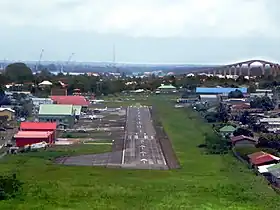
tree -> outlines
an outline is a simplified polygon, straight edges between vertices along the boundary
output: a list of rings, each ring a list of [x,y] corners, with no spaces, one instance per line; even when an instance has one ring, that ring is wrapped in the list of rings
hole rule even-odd
[[[243,94],[240,90],[237,89],[234,91],[229,92],[228,97],[229,98],[243,98],[244,97]]]
[[[8,65],[5,70],[5,75],[10,81],[18,83],[23,83],[28,81],[32,81],[33,79],[33,75],[31,69],[23,63],[14,63],[9,65]]]
[[[254,108],[260,108],[266,111],[274,110],[275,106],[273,102],[269,97],[265,96],[263,97],[257,97],[250,102],[251,107]]]
[[[249,130],[243,128],[239,128],[233,132],[233,135],[236,136],[242,135],[247,136],[253,137],[254,136],[252,132]]]

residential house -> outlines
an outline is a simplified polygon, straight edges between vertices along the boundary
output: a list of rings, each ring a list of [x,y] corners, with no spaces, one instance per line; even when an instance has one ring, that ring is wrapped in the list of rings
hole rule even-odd
[[[280,158],[270,154],[266,153],[262,151],[260,152],[258,152],[248,155],[249,161],[252,167],[256,167],[264,165],[273,164],[275,164],[279,162]]]
[[[237,129],[235,127],[230,125],[227,125],[225,126],[220,129],[219,128],[219,133],[224,137],[228,136],[232,136],[234,131]]]
[[[258,124],[264,125],[265,127],[270,132],[278,132],[280,129],[280,118],[261,118],[260,120],[259,118]]]
[[[74,106],[72,105],[52,104],[41,104],[40,107],[38,117],[40,122],[56,122],[60,128],[61,126],[65,127],[73,127],[73,126],[75,122],[75,113]]]
[[[279,187],[280,187],[280,163],[277,164],[273,165],[272,165],[267,168],[267,170],[270,176],[266,176],[268,179],[274,186]]]
[[[10,121],[14,119],[15,115],[15,110],[14,110],[10,108],[6,108],[0,107],[0,116],[3,117],[7,117],[7,121]]]
[[[40,106],[42,104],[53,104],[53,100],[49,98],[41,98],[33,97],[35,98],[31,98],[32,102],[34,106]]]
[[[212,94],[202,94],[204,95],[199,95],[200,102],[204,103],[206,102],[212,104],[216,104],[220,102],[220,97],[218,95]]]
[[[231,137],[231,142],[233,146],[238,147],[243,147],[247,146],[252,147],[256,147],[254,146],[258,143],[258,139],[256,138],[243,135],[238,135],[240,136],[235,136]]]
[[[161,92],[159,93],[172,93],[177,92],[176,87],[172,85],[168,85],[160,84],[162,85],[158,87],[157,90]]]

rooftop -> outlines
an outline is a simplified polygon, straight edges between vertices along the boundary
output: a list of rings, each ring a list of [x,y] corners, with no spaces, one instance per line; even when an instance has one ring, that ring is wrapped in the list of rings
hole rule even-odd
[[[252,155],[248,155],[249,159],[250,157],[250,162],[254,165],[259,165],[274,161],[276,161],[280,160],[280,158],[267,153],[261,152],[263,153],[253,153]]]
[[[222,132],[233,132],[237,129],[236,128],[230,125],[222,127],[219,131]]]
[[[89,104],[89,103],[84,96],[51,96],[51,99],[58,104],[73,105],[88,106]]]
[[[231,137],[231,139],[232,143],[242,140],[246,140],[254,142],[257,142],[258,140],[258,139],[251,137],[243,135],[238,135],[240,136],[235,136]]]
[[[14,138],[48,138],[53,132],[48,131],[44,132],[46,131],[19,131],[18,133],[14,135]]]
[[[6,108],[0,107],[0,112],[5,111],[13,112],[14,113],[16,111],[10,108]]]
[[[167,85],[161,84],[161,86],[157,88],[160,89],[176,89],[176,87],[172,85]]]
[[[57,125],[54,121],[53,123],[51,122],[21,122],[20,127],[20,129],[25,129],[40,130],[44,129],[49,130],[55,130]]]
[[[73,105],[54,104],[42,104],[41,106],[40,104],[39,115],[73,115]]]
[[[196,93],[215,93],[220,94],[227,93],[227,94],[231,92],[232,91],[239,90],[243,93],[247,93],[247,88],[244,87],[240,88],[231,88],[215,87],[197,87],[196,89]]]

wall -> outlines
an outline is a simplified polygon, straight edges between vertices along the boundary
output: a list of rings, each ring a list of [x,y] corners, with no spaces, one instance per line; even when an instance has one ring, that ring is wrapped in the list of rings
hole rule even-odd
[[[40,122],[57,122],[57,124],[58,124],[62,123],[67,125],[67,127],[72,128],[74,126],[75,116],[58,115],[39,115],[38,117]]]
[[[18,147],[22,147],[29,144],[39,143],[44,141],[48,143],[49,142],[49,138],[16,138],[16,144]]]

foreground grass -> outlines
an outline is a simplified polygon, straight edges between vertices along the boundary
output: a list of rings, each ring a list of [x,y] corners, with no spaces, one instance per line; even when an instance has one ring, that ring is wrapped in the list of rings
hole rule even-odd
[[[0,209],[21,209],[25,210],[38,209],[47,210],[78,209],[82,210],[101,209],[156,209],[162,209],[219,210],[242,209],[246,210],[279,209],[279,196],[265,184],[261,178],[254,175],[239,162],[229,155],[222,156],[212,155],[206,155],[196,146],[203,142],[205,132],[211,132],[210,127],[199,120],[195,113],[181,109],[175,109],[159,100],[157,103],[163,124],[173,143],[182,166],[181,170],[166,171],[122,170],[88,167],[74,167],[53,165],[50,161],[43,158],[20,156],[11,157],[0,163],[0,171],[18,170],[19,178],[25,182],[23,196],[13,200],[0,202]]]

